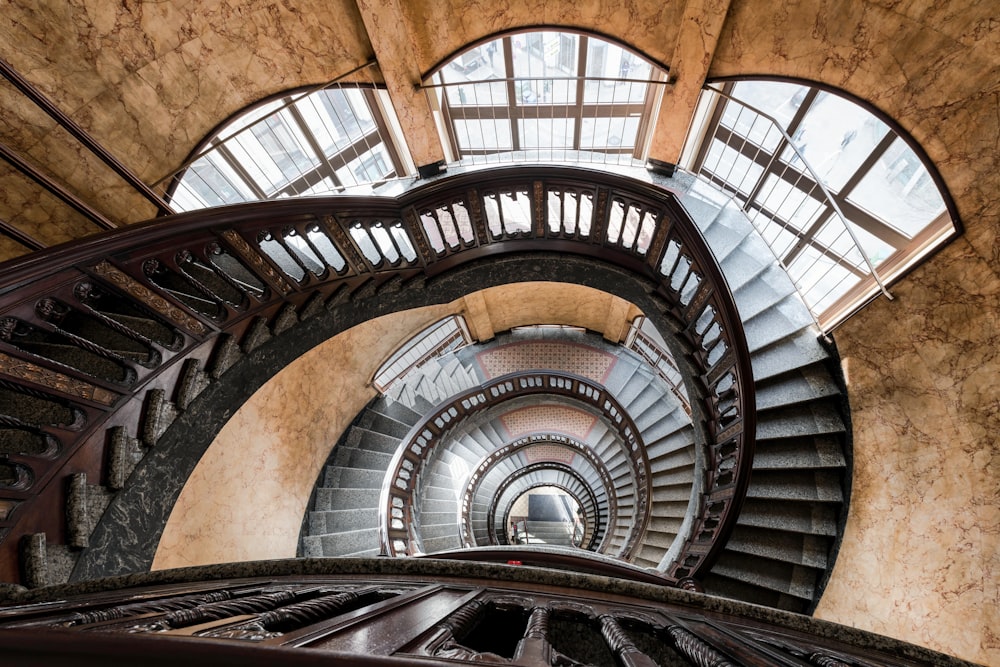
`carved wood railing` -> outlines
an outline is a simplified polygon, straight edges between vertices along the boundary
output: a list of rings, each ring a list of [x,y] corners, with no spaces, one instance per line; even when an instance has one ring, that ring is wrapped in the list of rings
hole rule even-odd
[[[509,253],[564,252],[628,270],[654,285],[661,320],[670,322],[692,377],[689,388],[698,423],[705,427],[708,465],[701,514],[674,577],[703,574],[734,524],[748,479],[754,432],[752,375],[739,317],[716,261],[670,192],[624,177],[579,168],[518,166],[457,175],[415,187],[397,197],[328,197],[256,203],[166,217],[35,254],[0,266],[0,571],[0,580],[32,579],[18,568],[21,537],[43,534],[53,543],[85,548],[87,532],[73,529],[66,517],[84,514],[80,490],[93,483],[120,489],[130,469],[205,385],[222,377],[238,357],[318,311],[417,277],[433,278],[465,264]]]
[[[127,582],[108,580],[88,590],[56,590],[14,601],[19,605],[0,609],[0,651],[6,664],[202,666],[324,665],[329,664],[419,666],[496,663],[530,666],[608,664],[642,667],[657,665],[754,665],[779,667],[843,665],[969,667],[969,663],[910,644],[812,618],[663,587],[655,574],[618,563],[560,553],[473,550],[455,555],[456,560],[475,555],[476,563],[443,560],[333,559],[255,563],[253,569],[228,566],[157,572]],[[491,557],[524,559],[525,568],[488,562]]]
[[[634,493],[631,524],[618,556],[629,560],[635,553],[650,517],[651,501],[649,463],[639,431],[627,413],[613,396],[602,386],[588,379],[567,373],[545,372],[526,372],[505,375],[492,380],[475,389],[457,395],[421,419],[403,439],[387,469],[379,504],[381,549],[385,555],[402,556],[421,553],[419,536],[414,533],[415,517],[415,495],[420,487],[420,478],[429,459],[465,418],[505,402],[526,396],[560,396],[589,405],[619,434],[632,469],[631,483]]]

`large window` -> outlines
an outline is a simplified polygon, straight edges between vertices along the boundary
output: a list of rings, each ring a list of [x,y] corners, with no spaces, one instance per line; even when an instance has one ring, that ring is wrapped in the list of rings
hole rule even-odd
[[[613,43],[582,34],[563,32],[534,32],[508,35],[466,50],[435,73],[425,84],[454,158],[474,161],[512,159],[630,163],[644,158],[648,136],[666,77],[665,72],[633,53]]]
[[[242,202],[338,192],[353,186],[381,182],[407,173],[403,162],[392,141],[387,114],[391,108],[383,91],[373,84],[331,84],[319,90],[289,94],[263,103],[241,113],[211,138],[173,179],[169,198],[175,209],[182,211]]]
[[[799,83],[750,80],[715,85],[705,92],[703,131],[690,134],[700,138],[691,144],[693,170],[733,196],[748,214],[797,285],[802,296],[824,325],[849,312],[849,307],[879,288],[872,271],[885,283],[957,231],[941,191],[925,163],[905,139],[879,117],[845,97]]]

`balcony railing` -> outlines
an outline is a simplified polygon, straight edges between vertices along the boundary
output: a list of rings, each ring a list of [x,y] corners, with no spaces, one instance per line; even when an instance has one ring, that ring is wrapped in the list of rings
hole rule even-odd
[[[719,267],[694,226],[668,191],[624,177],[576,168],[518,166],[452,176],[392,197],[326,197],[254,203],[163,218],[6,263],[0,281],[0,374],[13,398],[0,425],[7,448],[0,466],[0,579],[18,581],[21,536],[45,534],[54,542],[86,546],[86,536],[66,533],[64,506],[81,502],[79,479],[68,487],[69,474],[82,473],[120,489],[134,460],[155,444],[173,415],[191,405],[204,385],[224,377],[240,353],[252,353],[268,339],[320,311],[394,287],[406,289],[407,280],[439,277],[456,268],[512,253],[556,252],[592,260],[638,276],[656,290],[657,317],[669,320],[690,351],[687,365],[697,377],[707,464],[703,515],[691,536],[688,560],[677,566],[676,579],[702,570],[723,545],[737,515],[749,476],[754,429],[752,372],[739,317]],[[148,521],[166,523],[170,503],[146,508]],[[120,545],[140,562],[151,559],[147,544]],[[184,479],[161,479],[164,497],[177,497]]]

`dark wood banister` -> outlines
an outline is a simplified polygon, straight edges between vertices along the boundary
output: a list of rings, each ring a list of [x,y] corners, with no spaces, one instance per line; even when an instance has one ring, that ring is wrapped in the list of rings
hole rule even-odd
[[[12,454],[6,460],[31,472],[27,483],[0,489],[15,505],[0,523],[2,578],[11,580],[19,536],[43,531],[60,541],[62,478],[74,469],[65,467],[78,452],[92,460],[104,449],[106,427],[134,423],[145,392],[155,389],[174,395],[180,365],[189,359],[205,360],[205,344],[226,334],[239,340],[257,319],[274,317],[283,306],[303,307],[316,294],[328,296],[347,285],[348,294],[375,279],[375,286],[393,275],[433,277],[473,261],[504,254],[538,251],[565,252],[621,267],[653,282],[664,309],[659,315],[676,323],[678,335],[691,350],[684,357],[694,374],[688,388],[706,429],[707,465],[702,514],[673,573],[675,577],[703,575],[729,536],[748,482],[754,435],[753,383],[749,355],[737,310],[716,261],[672,193],[656,185],[579,167],[513,166],[455,175],[417,186],[397,197],[342,196],[262,202],[175,215],[105,233],[0,264],[0,319],[25,322],[43,331],[54,331],[33,304],[53,298],[88,313],[75,294],[77,286],[93,284],[133,302],[174,329],[180,343],[170,349],[153,345],[161,360],[149,368],[121,359],[130,379],[126,383],[107,381],[0,341],[0,373],[8,383],[71,405],[85,414],[82,427],[30,426],[58,444],[54,452],[43,456]],[[218,303],[215,317],[194,310],[148,278],[143,268],[151,260],[178,272],[186,256],[210,266],[213,247],[234,257],[266,287],[263,295],[247,294],[238,305],[208,293],[205,301]],[[319,276],[302,267],[302,280],[291,277],[257,242],[263,234],[283,245],[285,229],[314,229],[325,235],[348,264],[338,272],[328,265]],[[471,240],[441,248],[432,247],[420,215],[444,205],[464,207],[471,224]],[[399,225],[417,253],[415,259],[366,258],[350,230],[363,234],[382,223]],[[571,191],[585,193],[593,203],[591,231],[549,227],[547,199]],[[492,226],[482,202],[497,192],[518,192],[530,202],[530,230],[526,233]],[[651,235],[628,230],[624,219],[611,224],[616,211],[627,209],[651,224]],[[238,284],[215,267],[221,281]]]

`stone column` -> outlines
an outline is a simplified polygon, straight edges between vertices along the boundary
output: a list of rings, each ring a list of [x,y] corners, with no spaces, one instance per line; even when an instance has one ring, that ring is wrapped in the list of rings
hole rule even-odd
[[[367,31],[414,164],[420,169],[444,160],[444,153],[429,102],[424,92],[419,89],[421,74],[418,68],[417,55],[411,40],[412,30],[408,30],[409,20],[403,9],[401,0],[356,0]]]
[[[651,145],[649,157],[654,160],[676,165],[680,158],[688,128],[696,108],[700,92],[709,71],[731,0],[688,0],[681,23],[676,44],[669,65],[670,84],[665,91],[660,107]]]

